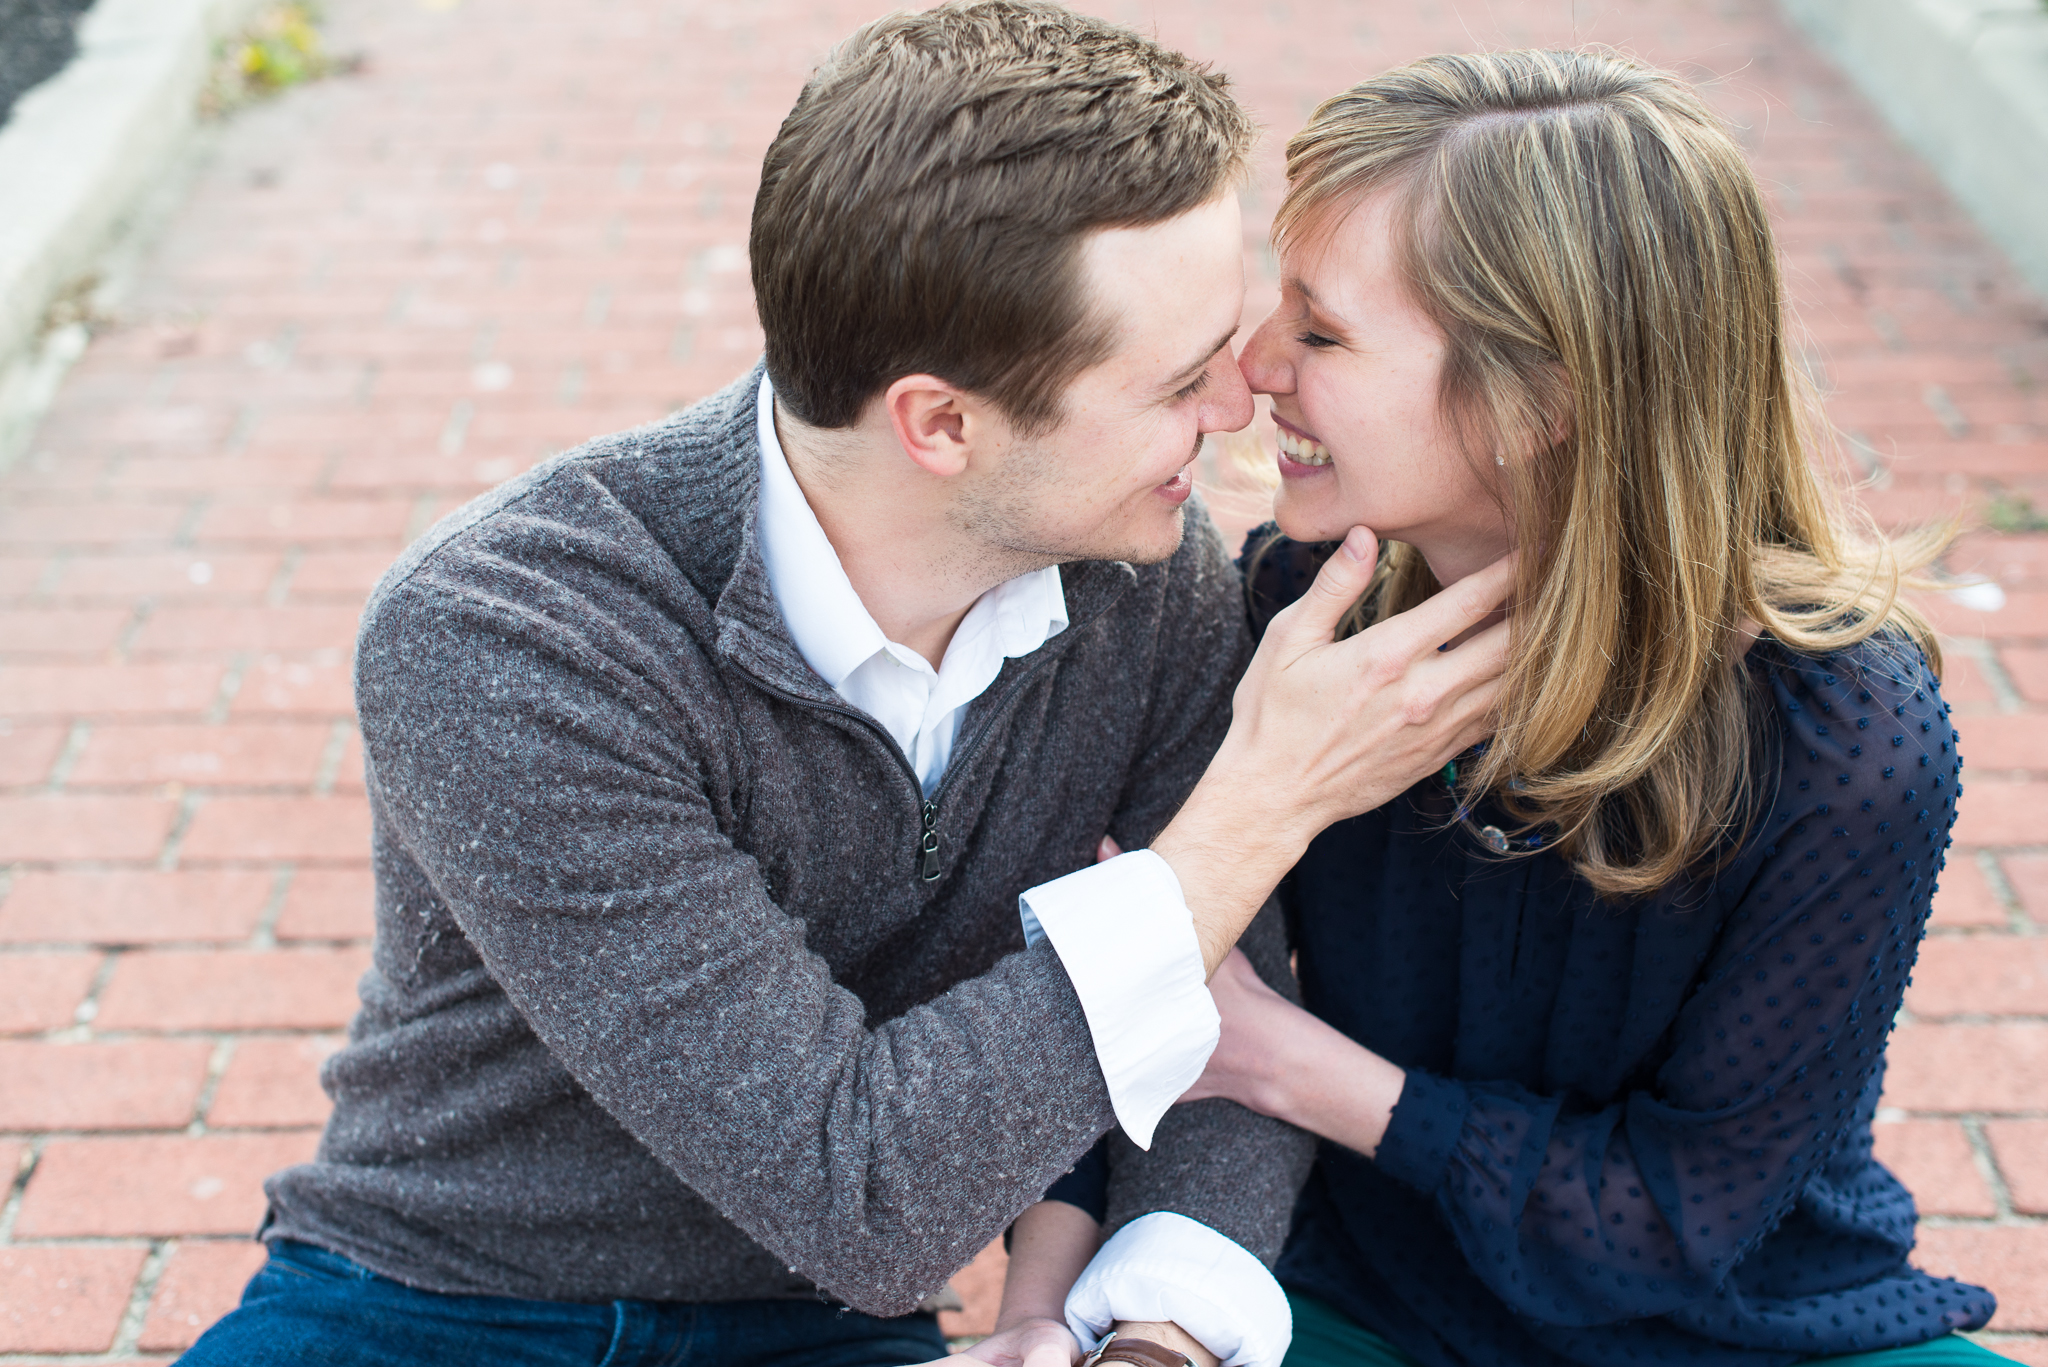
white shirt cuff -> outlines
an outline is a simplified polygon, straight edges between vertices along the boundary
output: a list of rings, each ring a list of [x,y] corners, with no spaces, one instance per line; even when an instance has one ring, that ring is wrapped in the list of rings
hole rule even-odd
[[[1291,1341],[1291,1312],[1284,1292],[1260,1260],[1223,1234],[1178,1213],[1155,1212],[1128,1223],[1099,1250],[1068,1295],[1064,1313],[1071,1331],[1084,1345],[1097,1341],[1116,1321],[1174,1323],[1232,1367],[1279,1367]]]
[[[1208,990],[1202,957],[1176,875],[1164,860],[1150,851],[1134,851],[1031,889],[1020,895],[1020,910],[1027,946],[1047,939],[1058,954],[1080,1000],[1118,1123],[1133,1142],[1148,1150],[1159,1118],[1199,1078],[1220,1037],[1220,1020]]]

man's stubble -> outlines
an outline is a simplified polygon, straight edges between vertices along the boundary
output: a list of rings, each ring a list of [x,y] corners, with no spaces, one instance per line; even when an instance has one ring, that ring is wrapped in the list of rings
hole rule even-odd
[[[1113,529],[1098,529],[1094,533],[1066,534],[1048,525],[1050,511],[1060,506],[1064,475],[1057,457],[1044,442],[1024,441],[1015,447],[999,472],[962,494],[952,511],[955,524],[978,557],[976,564],[959,568],[999,582],[1052,565],[1088,561],[1122,561],[1134,564],[1160,563],[1178,551],[1185,528],[1185,504],[1174,510],[1172,539],[1166,545],[1143,544],[1134,537],[1118,535]],[[1202,438],[1198,436],[1188,458],[1192,463],[1200,454]]]

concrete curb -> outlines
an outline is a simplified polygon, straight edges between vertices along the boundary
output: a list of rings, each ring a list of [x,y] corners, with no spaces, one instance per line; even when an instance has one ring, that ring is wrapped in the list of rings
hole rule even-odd
[[[1782,8],[1837,62],[1909,143],[1926,158],[1965,207],[2040,293],[2048,297],[2048,9],[2037,0],[1781,0]]]
[[[196,119],[196,99],[209,69],[214,42],[254,9],[256,0],[99,0],[79,23],[77,56],[62,72],[21,98],[0,136],[0,292],[0,371],[39,366],[44,316],[57,294],[89,271],[190,132]]]

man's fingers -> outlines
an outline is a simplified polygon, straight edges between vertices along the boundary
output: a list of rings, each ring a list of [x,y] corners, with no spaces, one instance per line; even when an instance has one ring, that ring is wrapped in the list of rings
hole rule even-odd
[[[1459,707],[1465,718],[1458,730],[1455,738],[1442,757],[1447,762],[1492,735],[1496,724],[1495,712],[1501,685],[1497,678],[1486,680],[1473,689],[1460,700]]]
[[[1116,841],[1112,837],[1105,835],[1098,844],[1096,855],[1098,863],[1105,862],[1119,856],[1123,851]]]
[[[1434,650],[1472,628],[1503,605],[1515,583],[1516,556],[1512,553],[1460,580],[1410,610],[1378,624],[1356,639],[1372,638],[1374,651],[1390,651],[1405,660]]]
[[[1494,624],[1430,663],[1447,672],[1447,677],[1452,680],[1463,680],[1467,690],[1485,681],[1497,680],[1507,664],[1511,641],[1509,623],[1503,621]],[[1460,691],[1453,682],[1452,692]]]
[[[1278,631],[1299,648],[1329,643],[1334,637],[1338,623],[1369,585],[1377,560],[1378,542],[1370,528],[1353,527],[1336,553],[1331,556],[1301,599],[1277,616],[1268,631],[1269,638]]]

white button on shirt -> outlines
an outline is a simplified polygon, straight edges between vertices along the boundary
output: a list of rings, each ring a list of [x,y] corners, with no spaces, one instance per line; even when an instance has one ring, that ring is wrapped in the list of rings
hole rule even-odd
[[[875,720],[902,750],[927,796],[941,784],[968,706],[993,683],[1006,659],[1029,655],[1070,624],[1057,566],[1019,576],[986,592],[962,619],[937,669],[914,651],[887,638],[857,594],[787,462],[775,429],[772,385],[764,374],[757,403],[762,465],[756,533],[771,587],[800,655],[840,697]],[[1217,1041],[1219,1025],[1190,918],[1171,867],[1149,851],[1136,851],[1024,892],[1019,909],[1028,944],[1049,938],[1080,998],[1118,1121],[1133,1141],[1148,1147],[1159,1119],[1200,1074]],[[1115,1320],[1174,1319],[1233,1367],[1278,1367],[1292,1333],[1285,1296],[1262,1263],[1228,1237],[1175,1213],[1157,1212],[1130,1222],[1097,1254],[1067,1300],[1068,1322],[1083,1339],[1098,1337]]]

